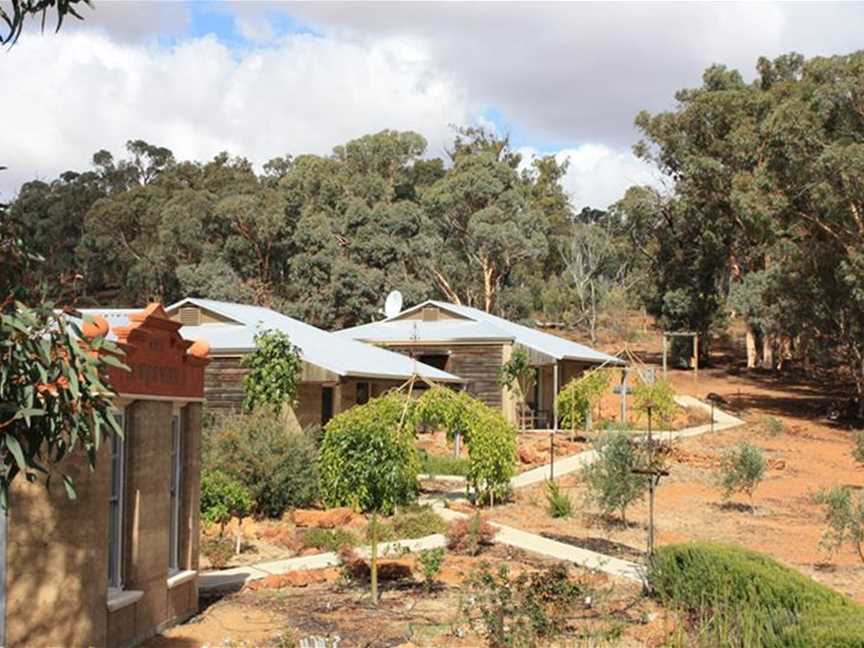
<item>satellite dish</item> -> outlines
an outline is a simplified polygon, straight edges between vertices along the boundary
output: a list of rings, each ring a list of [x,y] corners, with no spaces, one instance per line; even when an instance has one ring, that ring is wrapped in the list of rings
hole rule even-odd
[[[403,297],[400,291],[394,290],[389,293],[386,299],[384,310],[386,318],[393,318],[401,312],[403,304]]]

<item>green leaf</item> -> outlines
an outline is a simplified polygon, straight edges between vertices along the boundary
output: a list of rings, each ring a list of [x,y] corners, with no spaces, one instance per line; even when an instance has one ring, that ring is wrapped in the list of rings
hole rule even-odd
[[[13,456],[16,462],[18,467],[22,472],[26,470],[27,466],[24,453],[19,441],[14,435],[6,433],[5,438],[5,443],[7,448]]]

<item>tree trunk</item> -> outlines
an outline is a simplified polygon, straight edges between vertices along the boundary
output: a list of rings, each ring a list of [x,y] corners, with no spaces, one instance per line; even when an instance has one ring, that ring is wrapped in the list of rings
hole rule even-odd
[[[239,555],[241,553],[242,541],[242,526],[243,518],[238,518],[238,522],[235,541],[235,555]]]
[[[749,324],[747,327],[745,340],[747,363],[747,368],[755,368],[757,365],[757,355],[756,332]]]
[[[765,333],[763,340],[763,353],[762,366],[766,369],[774,369],[774,339],[772,335]]]
[[[377,565],[378,543],[377,512],[373,512],[371,523],[371,551],[370,568],[371,590],[372,604],[377,607],[378,603],[378,578]]]

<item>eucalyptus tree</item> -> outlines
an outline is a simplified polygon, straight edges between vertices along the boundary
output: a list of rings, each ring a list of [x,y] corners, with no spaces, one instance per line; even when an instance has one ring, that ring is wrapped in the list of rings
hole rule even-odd
[[[477,307],[490,312],[495,310],[499,296],[513,273],[521,266],[542,262],[548,253],[548,223],[541,210],[532,202],[532,184],[518,171],[519,155],[510,150],[506,140],[499,140],[482,131],[463,131],[458,135],[452,152],[453,166],[440,180],[423,192],[422,203],[428,218],[427,232],[435,253],[428,258],[428,271],[437,288],[451,301]]]

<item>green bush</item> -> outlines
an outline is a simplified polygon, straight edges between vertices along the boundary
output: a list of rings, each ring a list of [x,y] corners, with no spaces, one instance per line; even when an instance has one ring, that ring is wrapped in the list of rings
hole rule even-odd
[[[392,525],[396,539],[410,539],[419,538],[438,533],[444,533],[447,529],[447,523],[429,506],[411,508],[407,510],[397,512],[392,521]]]
[[[420,473],[431,475],[452,475],[467,476],[469,469],[469,460],[462,457],[435,455],[431,454],[424,450],[418,451],[420,463]]]
[[[444,548],[437,548],[420,552],[418,560],[424,575],[426,588],[430,590],[435,578],[440,572],[443,563],[444,553]]]
[[[316,529],[318,528],[305,531],[302,536],[302,541],[305,546],[312,547],[325,551],[338,551],[342,546],[353,547],[358,545],[359,541],[357,537],[349,531],[344,529]]]
[[[552,480],[547,480],[546,485],[547,491],[546,496],[548,504],[548,511],[551,517],[556,518],[564,518],[572,516],[573,503],[571,498],[565,494],[561,492],[559,484]]]
[[[820,543],[831,555],[847,542],[856,551],[860,559],[864,563],[864,493],[856,498],[849,487],[835,487],[830,490],[822,492],[813,497],[815,502],[825,507],[825,521],[827,528]]]
[[[770,436],[777,436],[785,432],[785,425],[782,420],[772,416],[764,416],[759,423],[759,427],[762,432]]]
[[[439,533],[445,533],[448,527],[446,522],[429,506],[415,506],[397,512],[389,522],[378,522],[378,540],[383,541],[389,541],[420,538]],[[367,539],[371,539],[371,525],[366,532]]]
[[[753,492],[764,477],[766,463],[762,451],[757,447],[744,441],[723,454],[718,480],[723,490],[725,500],[729,498],[735,493],[744,491],[752,501]]]
[[[703,642],[697,645],[758,646],[766,648],[823,646],[857,648],[864,646],[864,608],[838,593],[764,555],[739,548],[707,543],[690,543],[662,547],[655,554],[649,567],[649,580],[656,595],[667,608],[682,612],[692,622],[689,630]]]
[[[612,432],[600,437],[594,444],[598,456],[594,462],[586,464],[582,470],[582,477],[587,488],[587,499],[597,505],[603,514],[607,516],[619,511],[622,522],[626,524],[626,509],[633,503],[644,498],[648,484],[647,476],[633,473],[633,469],[638,467],[641,462],[640,450],[629,438],[627,434],[620,432]]]
[[[205,469],[222,472],[244,485],[250,492],[255,502],[255,514],[278,518],[286,509],[308,507],[317,502],[319,497],[316,463],[317,451],[311,434],[288,431],[277,415],[264,409],[247,414],[215,415],[205,435],[202,454]]]
[[[241,519],[249,515],[254,505],[251,495],[246,487],[223,473],[206,470],[202,473],[200,508],[203,519],[206,523],[220,525],[220,536],[224,531],[225,525],[234,517]]]

